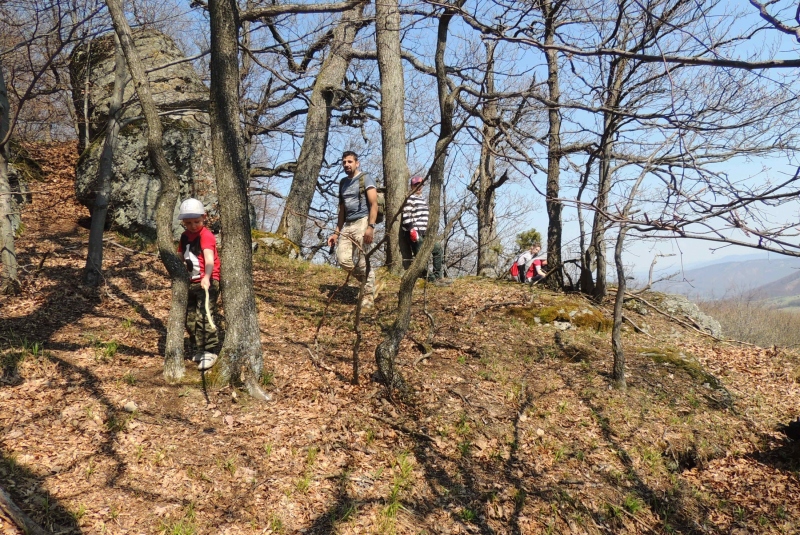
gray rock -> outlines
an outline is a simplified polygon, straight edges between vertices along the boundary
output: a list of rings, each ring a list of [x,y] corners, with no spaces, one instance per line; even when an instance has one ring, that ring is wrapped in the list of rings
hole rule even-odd
[[[137,412],[138,408],[137,404],[133,401],[128,401],[123,407],[123,409],[127,412],[132,413]]]
[[[657,306],[662,310],[681,319],[690,318],[703,330],[716,337],[721,337],[722,331],[719,322],[712,317],[700,311],[697,305],[693,303],[683,296],[668,294],[663,294]]]
[[[209,93],[189,61],[147,73],[154,99],[162,114],[163,144],[168,162],[180,179],[180,199],[193,196],[204,202],[213,226],[218,212],[218,202],[211,150],[209,116],[207,112]],[[112,225],[122,232],[155,235],[155,204],[160,188],[160,183],[152,167],[147,150],[147,130],[133,84],[128,82],[125,92],[123,123],[113,164],[114,176],[108,217]],[[113,35],[107,34],[75,49],[71,57],[70,68],[74,104],[78,117],[84,117],[83,96],[88,74],[88,122],[79,121],[81,152],[76,171],[76,194],[79,201],[92,210],[96,188],[96,174],[104,137],[114,76],[115,56]],[[147,71],[184,58],[183,54],[170,38],[153,29],[135,32],[134,39]],[[179,233],[180,228],[175,218],[172,231]],[[87,128],[91,142],[85,147],[85,136]]]

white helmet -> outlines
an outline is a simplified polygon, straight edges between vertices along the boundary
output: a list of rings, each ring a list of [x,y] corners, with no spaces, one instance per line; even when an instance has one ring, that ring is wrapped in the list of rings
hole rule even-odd
[[[202,217],[206,212],[202,202],[194,198],[190,198],[183,201],[180,206],[180,210],[178,218],[179,220],[192,219]]]

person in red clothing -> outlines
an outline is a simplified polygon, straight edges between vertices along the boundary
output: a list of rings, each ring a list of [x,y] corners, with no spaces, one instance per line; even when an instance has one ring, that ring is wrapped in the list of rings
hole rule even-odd
[[[181,203],[178,217],[185,229],[180,238],[178,252],[183,255],[190,278],[190,284],[187,301],[186,325],[194,350],[193,360],[198,363],[198,370],[208,370],[216,363],[219,340],[219,334],[206,314],[206,294],[208,298],[208,309],[212,316],[216,314],[220,275],[220,262],[214,234],[205,226],[206,212],[202,202],[190,197]]]

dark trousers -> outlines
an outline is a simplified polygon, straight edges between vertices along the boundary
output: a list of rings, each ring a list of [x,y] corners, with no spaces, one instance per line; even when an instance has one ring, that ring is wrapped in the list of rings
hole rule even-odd
[[[443,252],[440,242],[435,242],[432,253],[433,267],[433,274],[427,277],[430,280],[437,280],[443,278]],[[411,247],[413,256],[416,257],[420,249],[425,238],[425,232],[419,232],[419,239],[415,242],[411,241]]]
[[[218,353],[219,337],[217,330],[212,329],[207,317],[205,309],[205,291],[198,282],[189,284],[185,327],[189,334],[192,347],[194,352],[207,351],[214,353]],[[219,293],[219,282],[212,279],[209,291],[209,309],[216,323],[217,301]]]

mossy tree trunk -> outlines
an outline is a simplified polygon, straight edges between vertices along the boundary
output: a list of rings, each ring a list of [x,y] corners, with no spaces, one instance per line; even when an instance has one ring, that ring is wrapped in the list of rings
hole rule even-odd
[[[270,399],[259,386],[263,365],[263,360],[252,274],[252,243],[247,194],[248,178],[244,152],[244,138],[240,123],[239,95],[238,8],[235,0],[212,0],[208,3],[211,33],[211,123],[212,149],[220,206],[221,222],[225,232],[221,256],[221,280],[228,328],[222,350],[220,368],[217,372],[217,383],[229,380],[246,387],[250,394],[260,399]]]
[[[148,79],[132,37],[131,29],[125,18],[120,0],[107,0],[107,5],[112,18],[114,28],[120,42],[143,112],[148,128],[147,143],[149,156],[161,184],[156,205],[157,242],[160,258],[171,278],[171,304],[167,327],[165,350],[164,376],[166,380],[172,382],[180,380],[185,373],[183,343],[189,278],[183,258],[178,254],[172,232],[174,211],[179,197],[179,180],[169,165],[162,146],[163,138],[161,122],[151,93]]]
[[[116,54],[114,87],[109,104],[109,112],[103,149],[99,161],[97,173],[97,189],[93,206],[86,264],[84,269],[83,282],[90,286],[98,286],[102,277],[103,249],[103,235],[105,228],[112,183],[113,167],[113,158],[117,145],[119,132],[121,125],[121,115],[124,91],[127,84],[127,72],[124,54],[118,38],[115,33]]]

